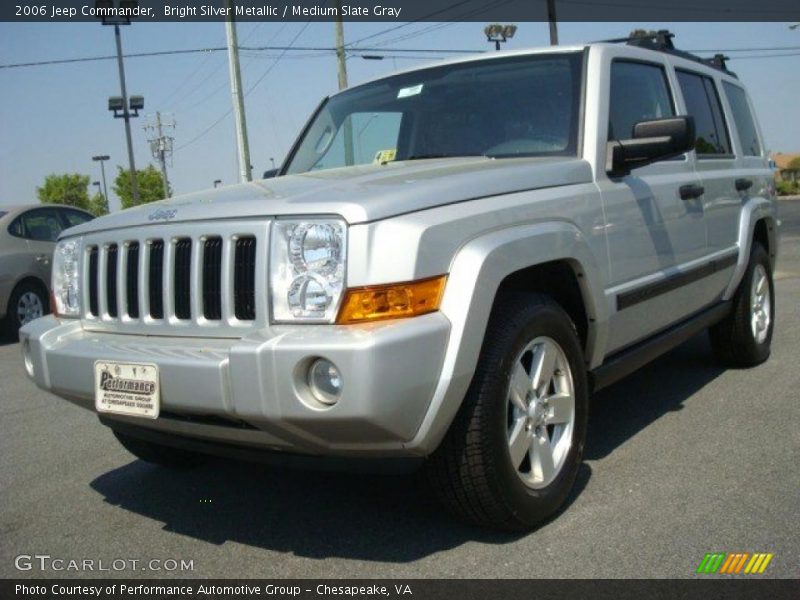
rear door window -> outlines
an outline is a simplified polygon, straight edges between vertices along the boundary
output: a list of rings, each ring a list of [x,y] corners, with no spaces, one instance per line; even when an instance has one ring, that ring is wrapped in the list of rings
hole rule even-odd
[[[743,89],[728,82],[723,82],[724,91],[732,110],[732,115],[737,131],[739,141],[745,156],[761,156],[762,150],[754,119],[747,100],[746,95]]]
[[[686,106],[688,114],[694,118],[697,139],[695,148],[698,158],[731,155],[732,151],[716,86],[711,78],[692,72],[681,70],[676,70],[677,77]]]
[[[62,224],[57,211],[55,208],[43,208],[31,210],[20,216],[22,227],[23,237],[35,241],[52,242],[56,241],[63,228]]]
[[[635,123],[674,116],[674,108],[663,66],[647,63],[616,60],[612,63],[609,126],[609,139],[630,139]]]

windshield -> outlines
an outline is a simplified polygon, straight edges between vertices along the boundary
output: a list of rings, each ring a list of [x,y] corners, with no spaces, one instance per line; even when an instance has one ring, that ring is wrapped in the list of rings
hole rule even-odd
[[[577,150],[582,73],[582,52],[521,56],[448,65],[398,75],[352,89],[330,98],[316,114],[288,162],[286,174],[365,164],[456,156],[483,155],[493,157],[575,155]]]

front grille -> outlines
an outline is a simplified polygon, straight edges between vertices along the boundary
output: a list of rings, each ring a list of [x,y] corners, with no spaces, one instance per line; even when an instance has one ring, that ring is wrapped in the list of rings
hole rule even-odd
[[[163,309],[164,304],[163,299],[163,273],[164,245],[162,240],[153,240],[150,244],[150,253],[148,279],[149,287],[150,316],[154,319],[163,319],[164,314]]]
[[[106,298],[108,315],[113,318],[118,317],[117,286],[117,274],[118,248],[117,244],[112,244],[107,248],[106,259]]]
[[[191,319],[191,257],[192,243],[191,239],[183,238],[176,242],[175,249],[174,274],[174,290],[175,314],[178,319]]]
[[[205,318],[211,320],[217,320],[221,318],[222,308],[221,304],[222,300],[222,239],[218,237],[207,238],[204,243],[203,272],[203,313]]]
[[[133,242],[128,245],[127,258],[126,289],[126,294],[127,312],[130,318],[139,319],[139,303],[138,296],[139,288],[138,281],[139,259],[139,242]]]
[[[235,309],[235,315],[238,320],[255,320],[255,272],[256,240],[252,237],[243,237],[236,240],[235,253],[234,287]]]
[[[84,289],[86,328],[107,331],[126,331],[158,334],[181,330],[192,336],[191,327],[205,328],[205,335],[226,335],[243,327],[266,324],[266,251],[267,225],[225,223],[215,226],[214,234],[196,225],[180,227],[163,225],[141,228],[146,235],[137,239],[126,239],[125,232],[89,235],[85,241]],[[181,234],[175,237],[173,230]]]
[[[98,249],[96,245],[89,248],[88,261],[88,275],[89,283],[88,287],[89,303],[89,313],[93,316],[97,317],[99,313],[98,275]]]

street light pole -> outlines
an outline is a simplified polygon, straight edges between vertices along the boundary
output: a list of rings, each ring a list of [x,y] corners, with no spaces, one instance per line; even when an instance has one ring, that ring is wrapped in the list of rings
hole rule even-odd
[[[110,158],[108,155],[99,155],[91,157],[94,162],[100,162],[101,171],[103,188],[103,194],[106,205],[106,209],[110,211],[110,207],[109,200],[107,191],[106,178],[104,168],[104,162]]]
[[[138,180],[135,163],[130,122],[130,116],[124,68],[120,30],[118,23],[114,23],[117,57],[123,105],[122,109],[125,128],[131,178],[131,185],[132,195],[134,206],[139,204],[139,197]]]

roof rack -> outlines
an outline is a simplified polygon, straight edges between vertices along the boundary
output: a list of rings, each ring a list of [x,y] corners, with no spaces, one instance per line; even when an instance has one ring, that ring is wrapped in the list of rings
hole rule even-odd
[[[716,54],[711,58],[703,58],[681,50],[676,49],[672,41],[675,35],[668,30],[648,31],[641,29],[636,29],[628,37],[602,40],[606,43],[625,43],[629,45],[667,53],[715,68],[737,78],[735,73],[728,70],[726,61],[730,58],[720,53]]]

